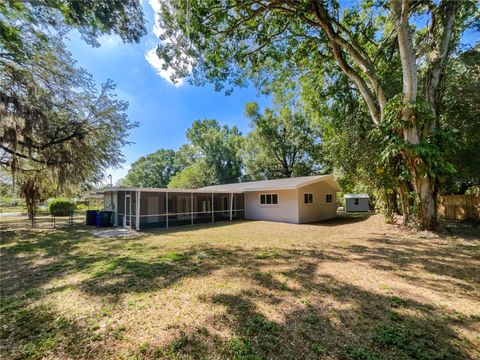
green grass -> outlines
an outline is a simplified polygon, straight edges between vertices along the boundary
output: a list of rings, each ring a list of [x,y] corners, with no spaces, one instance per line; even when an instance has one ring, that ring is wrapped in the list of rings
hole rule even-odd
[[[0,206],[0,213],[25,213],[27,208],[19,206],[10,207],[6,207]]]
[[[441,233],[429,239],[422,239],[413,234],[383,223],[379,216],[355,216],[318,224],[300,225],[248,222],[221,223],[147,232],[138,237],[117,239],[95,237],[87,228],[47,230],[2,230],[0,247],[1,255],[0,358],[5,359],[159,359],[416,359],[420,360],[480,358],[478,330],[480,326],[480,237],[476,228],[463,228],[461,233]]]

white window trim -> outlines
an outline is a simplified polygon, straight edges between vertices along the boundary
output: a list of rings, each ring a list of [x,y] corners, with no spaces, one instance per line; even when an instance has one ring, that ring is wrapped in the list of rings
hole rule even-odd
[[[303,198],[303,204],[309,206],[313,206],[315,204],[314,195],[313,193],[304,193]],[[305,200],[305,195],[308,195],[306,194],[311,194],[312,196],[312,202],[310,203],[306,203]]]
[[[325,203],[328,204],[333,204],[334,202],[333,194],[326,193],[325,196]],[[327,200],[327,196],[330,195],[332,200],[333,201],[329,202]]]
[[[258,202],[259,206],[264,207],[274,207],[279,205],[279,197],[278,193],[260,193],[258,197]],[[263,195],[276,195],[277,197],[277,203],[275,204],[266,204],[268,203],[262,204],[261,201],[261,196]]]

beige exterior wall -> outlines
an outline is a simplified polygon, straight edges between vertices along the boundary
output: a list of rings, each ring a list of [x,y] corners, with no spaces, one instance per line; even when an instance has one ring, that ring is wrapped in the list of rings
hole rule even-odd
[[[298,189],[298,203],[299,223],[306,223],[329,219],[336,217],[336,190],[327,183],[322,181]],[[304,204],[304,194],[309,193],[313,194],[313,204]],[[326,194],[332,194],[332,203],[326,203]]]
[[[246,219],[284,222],[293,223],[306,223],[324,220],[336,217],[336,190],[326,182],[319,182],[299,189],[289,190],[268,191],[254,192],[246,192],[245,197]],[[278,205],[260,205],[260,194],[273,194],[278,194]],[[313,204],[304,204],[304,193],[313,193]],[[332,194],[332,203],[326,203],[326,194]]]
[[[294,223],[298,223],[298,207],[297,190],[279,190],[275,191],[247,192],[245,194],[245,206],[246,210],[245,219],[262,220]],[[274,205],[260,205],[260,194],[268,194],[278,194],[278,204]]]

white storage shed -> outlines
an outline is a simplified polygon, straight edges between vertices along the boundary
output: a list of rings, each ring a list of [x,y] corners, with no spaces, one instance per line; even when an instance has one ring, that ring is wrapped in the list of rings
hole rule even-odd
[[[348,212],[367,212],[370,210],[369,207],[369,195],[367,194],[347,194],[344,196],[345,202],[345,211]]]

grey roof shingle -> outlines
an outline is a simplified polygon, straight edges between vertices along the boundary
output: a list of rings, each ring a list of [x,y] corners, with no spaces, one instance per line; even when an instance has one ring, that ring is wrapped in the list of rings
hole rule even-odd
[[[338,187],[332,175],[319,175],[317,176],[309,176],[288,178],[271,180],[253,181],[249,182],[209,186],[198,189],[198,190],[213,191],[240,191],[242,192],[249,191],[280,190],[285,189],[295,189],[320,181],[328,181],[338,188]]]

